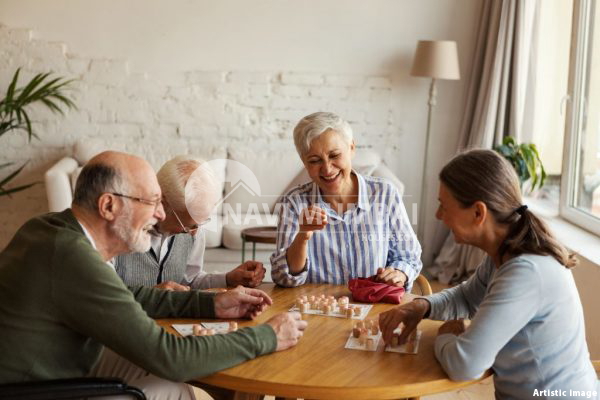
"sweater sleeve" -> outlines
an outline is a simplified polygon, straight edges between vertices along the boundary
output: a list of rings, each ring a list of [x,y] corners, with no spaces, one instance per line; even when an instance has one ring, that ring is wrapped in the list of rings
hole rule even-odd
[[[98,341],[127,359],[159,377],[176,381],[185,381],[196,377],[205,376],[275,350],[276,346],[276,337],[272,328],[268,325],[245,328],[232,333],[207,337],[177,337],[166,332],[153,321],[113,270],[107,266],[92,247],[81,239],[78,243],[57,247],[70,250],[57,251],[52,264],[52,298],[62,322],[80,334]],[[160,316],[174,316],[180,312],[186,315],[209,313],[213,297],[197,292],[178,294],[174,292],[157,293],[150,289],[138,291],[137,295],[152,314]]]
[[[505,264],[499,269],[490,285],[489,290],[472,320],[470,325],[463,334],[456,336],[452,334],[444,334],[437,337],[435,344],[435,356],[452,380],[467,380],[479,378],[486,370],[492,366],[498,353],[533,317],[537,310],[538,299],[542,296],[541,279],[535,266],[527,260],[516,260]]]
[[[474,315],[485,295],[489,280],[492,274],[494,266],[490,259],[486,258],[471,277],[466,281],[450,289],[446,289],[441,292],[425,297],[423,297],[431,303],[430,312],[428,318],[436,320],[447,320],[463,318],[469,319]]]
[[[140,303],[145,312],[152,318],[171,318],[175,317],[190,318],[215,318],[214,313],[214,297],[216,293],[203,292],[198,290],[182,291],[170,291],[144,286],[134,286],[129,288],[137,302]]]

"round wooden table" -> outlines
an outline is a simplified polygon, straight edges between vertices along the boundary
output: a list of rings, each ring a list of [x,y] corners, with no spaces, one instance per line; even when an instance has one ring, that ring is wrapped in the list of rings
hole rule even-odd
[[[434,341],[441,322],[425,320],[417,328],[423,331],[417,355],[383,352],[381,347],[375,352],[349,350],[344,347],[355,321],[349,319],[305,314],[304,318],[308,321],[308,327],[298,345],[291,349],[266,355],[197,380],[212,385],[242,392],[266,394],[289,398],[362,400],[367,399],[391,399],[410,398],[452,390],[473,384],[478,381],[455,382],[448,379],[434,355]],[[254,321],[239,320],[240,327],[263,323],[276,313],[288,311],[299,295],[332,295],[337,297],[350,294],[346,286],[309,284],[294,288],[280,288],[270,284],[263,284],[260,288],[266,291],[273,299],[274,305]],[[394,306],[389,304],[375,304],[366,318],[373,318]],[[177,323],[192,323],[197,320],[165,319],[158,322],[169,331],[175,333],[170,324]],[[413,296],[407,295],[405,301]]]
[[[256,243],[276,244],[276,236],[277,228],[272,226],[264,226],[258,227],[247,228],[241,231],[242,243],[242,264],[245,260],[245,254],[246,242],[250,242],[253,244],[252,253],[252,259],[255,260],[256,258]]]

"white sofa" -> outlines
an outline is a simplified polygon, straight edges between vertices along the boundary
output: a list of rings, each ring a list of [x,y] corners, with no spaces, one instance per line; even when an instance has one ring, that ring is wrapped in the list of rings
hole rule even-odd
[[[229,270],[241,262],[241,231],[247,227],[267,225],[276,226],[275,204],[281,195],[293,186],[310,181],[295,150],[291,145],[289,150],[261,150],[216,147],[199,150],[194,155],[210,161],[211,166],[223,184],[223,201],[216,211],[216,216],[206,228],[207,234],[205,261],[205,269],[210,272]],[[60,160],[45,173],[45,181],[49,211],[60,211],[70,206],[75,182],[81,168],[92,156],[110,147],[99,141],[92,140],[75,144],[71,155]],[[403,185],[383,162],[378,154],[369,149],[358,149],[352,165],[362,174],[384,177],[391,180],[403,194]],[[270,267],[269,258],[274,249],[274,245],[257,244],[256,259],[263,262],[268,271]],[[156,170],[164,163],[178,154],[164,154],[160,157],[138,151],[139,155],[149,160]],[[246,259],[251,258],[251,245],[247,244]],[[266,275],[270,281],[270,273]]]

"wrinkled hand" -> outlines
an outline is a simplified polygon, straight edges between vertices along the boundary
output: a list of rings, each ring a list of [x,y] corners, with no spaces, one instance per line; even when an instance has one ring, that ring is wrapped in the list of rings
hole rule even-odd
[[[381,282],[391,285],[399,287],[403,287],[408,279],[405,273],[394,268],[390,267],[384,268],[378,268],[377,270],[376,281]]]
[[[438,331],[438,336],[444,334],[449,333],[458,336],[463,333],[466,329],[463,318],[456,320],[449,320],[444,323],[440,327]]]
[[[226,274],[226,280],[227,286],[236,286],[241,285],[249,287],[255,287],[261,284],[265,274],[265,268],[261,262],[249,260],[245,262]]]
[[[161,289],[169,291],[189,291],[191,287],[183,285],[177,283],[173,281],[168,281],[155,285],[154,288],[156,288]]]
[[[217,294],[214,299],[215,316],[218,318],[244,318],[253,319],[261,313],[272,304],[272,299],[263,291],[256,289],[247,288],[239,286],[234,289]]]
[[[307,326],[307,322],[301,319],[301,314],[297,312],[290,312],[286,313],[281,313],[276,315],[267,321],[266,323],[272,326],[277,337],[277,346],[275,351],[282,351],[295,346],[303,335],[303,333]]]
[[[394,330],[402,323],[403,327],[401,334],[399,336],[399,344],[404,344],[411,333],[412,333],[429,309],[429,301],[422,299],[416,299],[409,303],[401,305],[379,315],[379,325],[382,332],[382,336],[385,343],[389,344],[394,334]]]
[[[328,222],[326,211],[316,206],[312,205],[302,210],[299,216],[299,234],[306,240],[310,239],[315,231],[322,230],[327,226]]]

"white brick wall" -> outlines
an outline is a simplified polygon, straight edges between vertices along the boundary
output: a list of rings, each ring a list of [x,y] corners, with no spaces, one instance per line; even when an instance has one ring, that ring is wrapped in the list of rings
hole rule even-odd
[[[28,144],[23,132],[13,132],[0,138],[0,162],[15,161],[17,166],[29,160],[25,170],[14,183],[42,181],[44,172],[62,157],[70,154],[72,145],[78,140],[99,139],[106,142],[107,147],[143,154],[156,167],[172,155],[191,152],[205,145],[293,148],[291,136],[294,125],[302,117],[312,112],[328,110],[338,112],[352,124],[359,145],[367,145],[383,152],[393,134],[390,81],[387,76],[338,75],[331,71],[321,73],[294,71],[194,71],[157,75],[131,70],[127,60],[93,59],[69,52],[65,44],[35,39],[31,31],[0,26],[0,93],[4,93],[8,82],[17,67],[23,67],[23,76],[29,78],[36,73],[52,70],[59,75],[76,79],[73,95],[79,110],[71,110],[63,117],[42,111],[35,113],[37,132],[41,139]],[[47,208],[44,185],[40,183],[31,189],[13,196],[0,198],[0,249],[6,245],[20,225],[33,216],[45,212]]]

